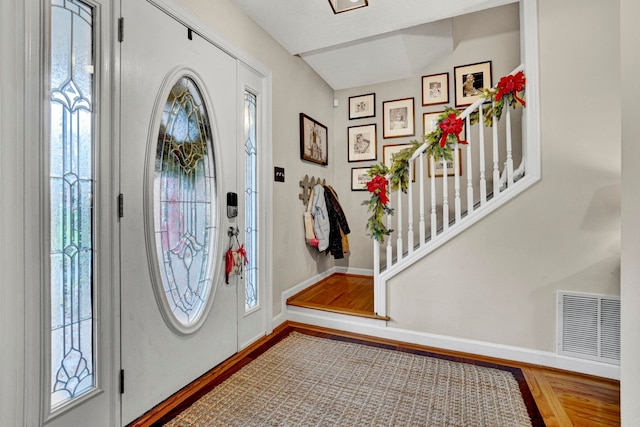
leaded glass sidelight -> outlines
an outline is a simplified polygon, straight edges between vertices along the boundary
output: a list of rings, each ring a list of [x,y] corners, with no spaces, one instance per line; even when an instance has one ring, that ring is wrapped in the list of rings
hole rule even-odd
[[[182,332],[189,332],[201,319],[211,292],[212,261],[215,225],[215,169],[212,148],[212,136],[209,118],[201,91],[193,78],[185,75],[180,77],[171,89],[164,106],[157,140],[154,181],[154,232],[160,282],[162,286],[160,293],[169,323]]]
[[[245,313],[258,306],[259,299],[258,290],[258,253],[257,249],[258,241],[257,202],[257,190],[258,186],[257,179],[257,96],[246,90],[245,95],[245,145],[244,149],[245,165],[245,235],[248,264],[246,268],[245,283]]]
[[[51,407],[55,409],[95,388],[94,297],[94,217],[93,213],[94,173],[93,163],[94,149],[94,90],[93,67],[94,37],[94,9],[85,3],[73,0],[53,1],[51,8],[50,139],[50,278],[51,330],[50,334],[51,390]]]

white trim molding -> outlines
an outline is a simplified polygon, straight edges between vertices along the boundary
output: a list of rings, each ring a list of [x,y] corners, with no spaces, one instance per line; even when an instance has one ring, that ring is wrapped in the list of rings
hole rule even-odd
[[[372,275],[373,271],[365,269],[353,269],[342,267],[334,267],[305,280],[281,293],[281,312],[271,320],[273,328],[287,321],[302,323],[354,333],[452,351],[522,363],[531,364],[617,380],[620,380],[620,366],[611,364],[559,355],[555,353],[519,347],[409,330],[392,327],[386,320],[371,319],[291,306],[286,306],[287,299],[336,272],[354,274]]]
[[[559,355],[554,353],[525,348],[440,335],[389,327],[387,322],[379,320],[359,318],[354,321],[354,316],[340,315],[313,310],[288,307],[277,319],[277,324],[283,324],[286,320],[354,333],[446,350],[522,363],[531,364],[617,380],[620,380],[620,366]]]

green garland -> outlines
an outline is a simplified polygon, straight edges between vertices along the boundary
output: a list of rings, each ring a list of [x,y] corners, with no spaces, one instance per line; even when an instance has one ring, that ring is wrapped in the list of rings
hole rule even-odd
[[[422,141],[411,140],[412,146],[392,155],[392,166],[388,167],[381,163],[370,168],[368,176],[377,181],[377,185],[367,185],[372,197],[368,200],[363,201],[362,205],[367,206],[367,211],[372,213],[366,223],[367,234],[380,243],[384,243],[385,237],[391,234],[393,230],[387,228],[383,222],[383,215],[393,215],[393,209],[388,207],[388,194],[380,189],[380,180],[384,178],[384,183],[389,185],[392,192],[398,191],[407,192],[409,177],[409,161],[415,151],[425,143],[429,144],[425,153],[427,157],[433,156],[436,161],[444,160],[452,161],[455,144],[458,140],[455,134],[448,134],[444,146],[440,145],[443,132],[439,124],[453,113],[456,117],[462,112],[448,106],[443,113],[439,115],[435,130],[428,134],[422,136]],[[482,115],[485,126],[492,127],[494,118],[500,120],[503,113],[505,102],[514,109],[518,103],[524,106],[524,102],[514,92],[503,89],[500,98],[496,99],[501,88],[484,89],[482,96],[486,101],[482,108]],[[469,116],[471,125],[478,123],[480,119],[480,112],[477,108]],[[523,90],[524,80],[521,88],[517,88]]]

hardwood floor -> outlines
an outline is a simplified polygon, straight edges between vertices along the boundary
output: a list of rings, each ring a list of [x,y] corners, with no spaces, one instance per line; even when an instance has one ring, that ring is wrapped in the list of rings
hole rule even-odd
[[[424,353],[433,353],[456,359],[480,363],[497,364],[522,370],[524,380],[520,386],[528,388],[541,418],[547,427],[577,426],[584,427],[620,426],[620,385],[617,381],[505,360],[443,350],[291,322],[286,322],[274,330],[272,334],[259,340],[246,349],[216,367],[129,425],[130,427],[161,426],[227,378],[294,331],[330,338],[364,341],[374,345],[381,345],[395,350]],[[359,316],[378,318],[373,311],[373,282],[371,277],[340,274],[335,274],[288,299],[287,304]]]
[[[379,316],[374,313],[374,297],[373,280],[372,276],[366,276],[336,273],[305,289],[287,300],[287,304],[302,307],[338,313],[385,320],[389,320],[388,317]]]
[[[543,368],[535,368],[527,367],[522,369],[528,384],[547,427],[564,426],[620,426],[620,389],[619,382],[567,372],[555,371]]]

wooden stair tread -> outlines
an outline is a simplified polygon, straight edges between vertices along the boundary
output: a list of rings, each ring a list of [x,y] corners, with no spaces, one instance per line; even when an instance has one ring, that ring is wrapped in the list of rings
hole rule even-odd
[[[368,318],[389,321],[389,317],[377,315],[374,311],[374,300],[373,277],[369,276],[340,273],[334,273],[287,299],[287,305]]]

